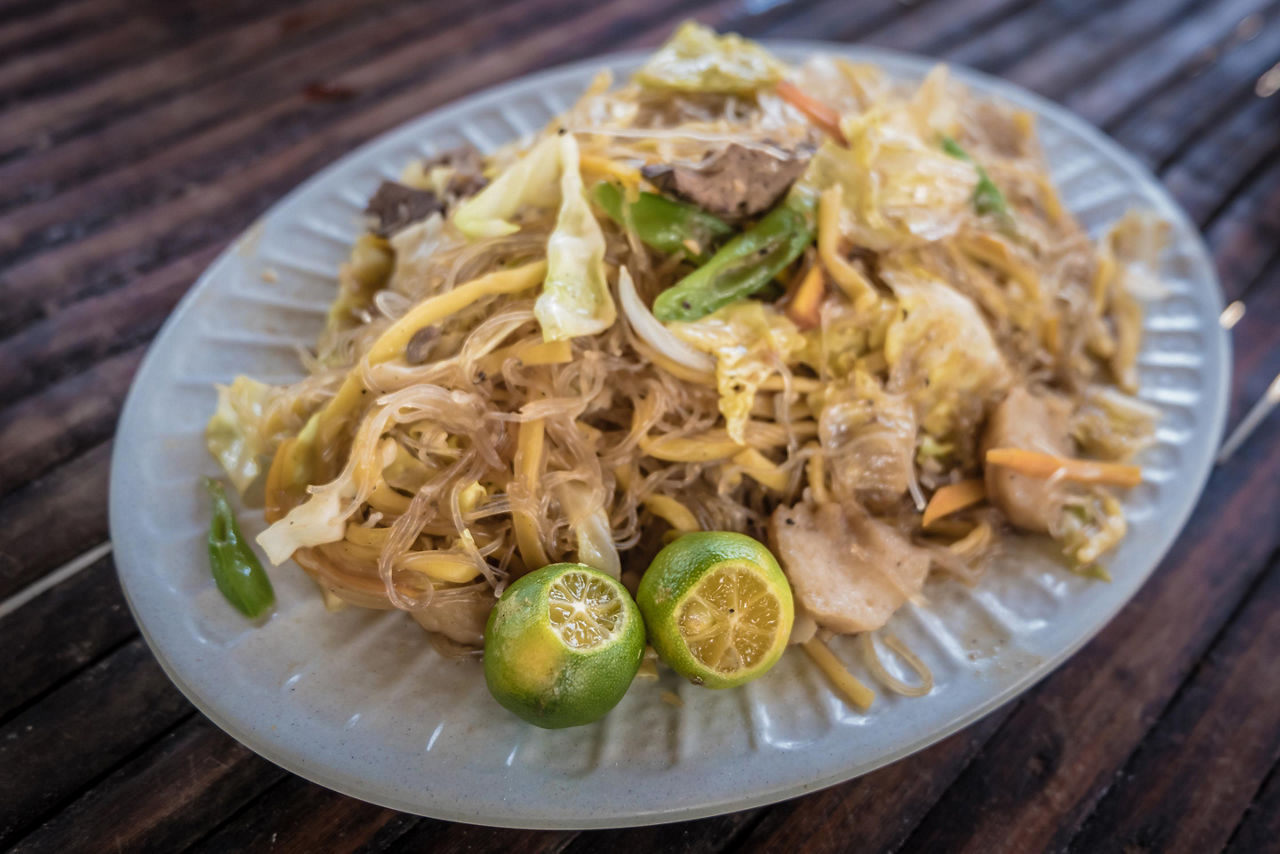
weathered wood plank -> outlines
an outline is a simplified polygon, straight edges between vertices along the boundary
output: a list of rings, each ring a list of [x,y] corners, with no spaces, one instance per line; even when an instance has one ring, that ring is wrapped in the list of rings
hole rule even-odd
[[[577,833],[561,850],[565,854],[588,854],[599,851],[607,851],[616,854],[679,851],[685,854],[706,854],[729,849],[737,849],[744,833],[754,826],[768,808],[759,808],[694,821],[637,828],[598,830]]]
[[[1158,90],[1188,68],[1207,47],[1228,46],[1244,24],[1247,33],[1255,26],[1249,20],[1260,20],[1262,12],[1272,5],[1272,0],[1222,0],[1199,8],[1192,13],[1173,20],[1169,28],[1109,66],[1105,74],[1081,86],[1074,87],[1064,99],[1065,106],[1089,117],[1091,121],[1104,126],[1127,114],[1131,105],[1137,103],[1149,93]]]
[[[0,495],[5,494],[86,448],[108,440],[114,432],[115,424],[133,376],[141,360],[144,348],[138,347],[94,364],[85,371],[48,389],[42,394],[0,412]]]
[[[415,852],[430,851],[434,854],[457,854],[479,850],[501,850],[507,854],[557,854],[577,833],[572,831],[498,830],[474,825],[456,824],[428,819],[422,819],[385,849],[396,854],[411,854]]]
[[[1244,188],[1268,156],[1280,147],[1280,98],[1253,99],[1225,121],[1211,129],[1185,156],[1180,158],[1163,173],[1162,177],[1166,185],[1188,212],[1200,222],[1204,222],[1238,191]]]
[[[227,32],[216,31],[151,60],[106,74],[82,87],[22,103],[9,111],[0,133],[0,152],[6,153],[31,145],[37,133],[59,138],[80,128],[88,128],[138,103],[230,71],[251,57],[264,55],[281,41],[305,36],[310,30],[333,24],[364,6],[377,8],[373,3],[358,4],[348,0],[313,0],[302,17],[288,7],[249,20]],[[241,0],[236,7],[261,10],[261,5]]]
[[[107,539],[107,520],[106,503],[111,444],[107,443],[96,447],[0,500],[0,599],[7,598],[53,569]]]
[[[1225,850],[1231,854],[1250,854],[1267,850],[1280,836],[1280,764],[1276,764],[1271,771],[1240,824],[1231,837]]]
[[[888,851],[897,850],[911,830],[1015,709],[1012,703],[936,745],[861,778],[828,789],[816,794],[766,808],[762,819],[741,842],[741,851],[784,851],[835,852],[848,850],[851,840],[856,840],[859,851]]]
[[[1213,251],[1218,272],[1229,300],[1237,298],[1253,283],[1258,280],[1265,267],[1276,260],[1276,249],[1280,242],[1280,157],[1272,157],[1269,168],[1233,199],[1205,235]]]
[[[8,718],[17,707],[27,703],[137,634],[136,627],[123,598],[111,558],[105,557],[0,619],[0,648],[5,654],[4,678],[0,680],[0,721]]]
[[[1016,12],[1023,4],[1022,0],[972,0],[966,3],[948,3],[937,5],[924,5],[914,8],[872,36],[869,41],[876,45],[930,54],[945,53],[951,45],[965,40],[979,33],[986,27]]]
[[[125,4],[122,0],[77,0],[73,2],[57,4],[51,8],[45,3],[35,3],[38,14],[22,16],[0,13],[0,50],[6,58],[20,57],[22,51],[39,49],[53,42],[71,43],[80,33],[92,33],[100,21],[116,16]]]
[[[1275,691],[1280,682],[1280,620],[1274,619],[1280,604],[1280,556],[1274,555],[1269,570],[1179,692],[1178,697],[1113,784],[1081,833],[1071,840],[1070,850],[1082,852],[1153,850],[1191,854],[1222,849],[1271,767],[1280,757],[1280,708],[1275,701]]]
[[[1009,65],[1034,53],[1045,43],[1063,36],[1079,26],[1107,4],[1108,0],[1084,0],[1071,3],[1035,3],[1029,4],[1002,20],[986,27],[972,38],[947,47],[945,51],[949,60],[995,74]]]
[[[1280,268],[1273,267],[1242,294],[1246,307],[1246,314],[1233,331],[1234,342],[1236,346],[1230,424],[1234,424],[1266,391],[1269,385],[1280,370],[1280,338],[1277,334],[1276,318],[1280,316]],[[1258,340],[1270,342],[1268,346],[1257,346]]]
[[[192,852],[260,851],[305,854],[322,850],[331,854],[381,849],[417,821],[416,817],[379,807],[324,789],[298,777],[288,775],[270,789],[257,796],[227,822],[193,848]]]
[[[1156,4],[1136,2],[1118,4],[1088,18],[1081,26],[1004,70],[1005,75],[1036,91],[1051,97],[1059,97],[1074,86],[1082,84],[1109,67],[1118,58],[1133,50],[1135,44],[1152,37],[1170,22],[1183,16],[1198,4],[1201,0],[1180,0],[1173,2]]]
[[[904,6],[896,0],[869,0],[837,9],[831,4],[806,0],[769,4],[751,5],[735,0],[720,0],[714,3],[703,5],[689,14],[690,18],[722,31],[732,31],[753,38],[814,37],[814,33],[824,31],[820,21],[837,22],[844,27],[853,27],[862,32],[871,32],[903,12]],[[663,19],[648,27],[629,34],[618,44],[618,48],[654,48],[670,35],[674,24],[671,19]],[[920,0],[920,2],[937,2],[937,0]]]
[[[43,50],[25,50],[18,56],[0,67],[0,104],[12,105],[37,93],[41,94],[66,88],[87,73],[105,73],[120,63],[129,59],[134,49],[161,45],[172,38],[163,22],[150,15],[122,16],[113,24],[106,25],[69,46],[61,40]]]
[[[222,249],[224,244],[218,241],[135,279],[125,287],[79,301],[52,316],[23,329],[3,343],[5,357],[0,362],[0,400],[16,400],[88,368],[98,361],[146,343],[156,332],[185,292]]]
[[[837,0],[824,0],[787,13],[783,19],[760,30],[748,32],[755,37],[825,39],[836,41],[858,41],[895,19],[904,12],[906,5],[894,0],[868,0],[854,4]],[[706,21],[725,27],[734,27],[740,5],[726,3],[715,19]],[[935,3],[939,0],[920,0],[920,4]],[[971,0],[957,0],[957,2],[971,2]]]
[[[1032,691],[911,836],[906,846],[913,850],[1009,852],[1058,848],[1071,838],[1113,778],[1115,770],[1142,740],[1180,684],[1234,610],[1280,539],[1274,524],[1274,502],[1280,499],[1280,424],[1264,430],[1212,478],[1197,511],[1164,564],[1116,620],[1047,683]],[[1234,566],[1234,573],[1223,576],[1216,567]],[[1239,537],[1239,530],[1255,531],[1257,536]]]
[[[228,816],[287,776],[286,772],[248,750],[198,713],[146,749],[142,754],[124,764],[18,842],[12,851],[27,854],[79,851],[180,851],[199,840]],[[269,846],[221,850],[268,850]]]
[[[146,156],[166,148],[193,133],[209,130],[219,123],[258,116],[260,125],[271,120],[270,108],[283,98],[299,96],[310,82],[321,81],[352,64],[429,34],[448,30],[455,22],[497,12],[497,5],[479,7],[454,4],[432,13],[431,7],[394,7],[381,16],[344,20],[341,27],[323,26],[328,20],[315,17],[311,32],[301,29],[314,19],[298,12],[280,20],[291,36],[271,46],[269,51],[249,52],[258,45],[238,44],[239,53],[229,57],[238,60],[223,74],[211,76],[181,90],[177,102],[159,93],[126,114],[111,114],[110,122],[85,135],[68,139],[0,165],[0,210],[51,197],[77,183],[124,166],[137,166]],[[31,228],[0,224],[0,246],[10,251]]]
[[[1274,10],[1265,26],[1251,39],[1233,40],[1195,60],[1181,80],[1155,93],[1109,128],[1112,135],[1123,145],[1153,167],[1162,167],[1199,139],[1205,131],[1228,117],[1252,97],[1256,79],[1271,66],[1280,50],[1280,26],[1276,26]]]
[[[463,58],[468,41],[448,25],[535,23],[537,9],[518,3],[482,16],[474,6],[455,6],[452,14],[421,18],[410,8],[366,22],[365,34],[340,31],[324,41],[269,54],[273,60],[255,73],[220,78],[190,95],[190,107],[176,111],[168,101],[86,138],[96,146],[91,157],[75,142],[52,151],[55,161],[75,170],[93,169],[97,176],[67,184],[67,174],[57,175],[64,190],[0,216],[0,255],[10,263],[93,235],[134,213],[183,199],[187,195],[210,195],[196,188],[212,188],[219,197],[229,192],[227,174],[234,175],[303,135],[305,128],[331,124],[377,97],[377,89],[395,79],[394,75],[420,71],[422,64]],[[309,94],[307,84],[347,70],[355,60],[383,65],[384,76],[338,87],[353,94],[350,99],[324,102]],[[33,182],[47,177],[48,160],[29,165],[22,159],[7,168],[31,172]],[[430,37],[405,43],[405,28]],[[215,117],[223,120],[210,128],[206,125]],[[115,169],[102,168],[114,159]],[[322,61],[304,61],[318,54]],[[389,58],[400,59],[392,69]]]
[[[10,842],[83,788],[191,713],[191,707],[164,675],[141,639],[135,639],[0,727],[0,766],[7,770],[0,778],[0,845]]]
[[[466,48],[454,44],[449,65],[434,67],[422,44],[388,54],[332,82],[341,88],[369,94],[384,84],[389,67],[415,69],[429,78],[411,89],[407,80],[394,85],[399,94],[313,133],[305,121],[290,128],[272,124],[268,139],[240,149],[241,162],[221,162],[221,169],[236,167],[230,174],[205,176],[206,181],[217,177],[216,192],[191,192],[128,217],[74,243],[32,258],[9,269],[2,282],[10,304],[0,324],[0,335],[65,304],[69,294],[88,294],[107,289],[120,280],[162,264],[199,245],[233,233],[283,191],[359,141],[422,111],[424,105],[442,102],[477,87],[546,64],[551,64],[588,53],[595,37],[640,24],[679,8],[681,0],[667,0],[639,11],[619,0],[602,5],[583,0],[592,8],[573,21],[581,40],[567,39],[550,12],[539,17],[540,28],[518,38],[503,51],[475,60]],[[202,170],[205,152],[190,141],[159,156],[169,161],[174,150],[181,149],[188,170]],[[296,104],[298,114],[334,109],[340,104]],[[262,146],[284,147],[271,156],[261,155]],[[226,124],[214,133],[226,134]]]

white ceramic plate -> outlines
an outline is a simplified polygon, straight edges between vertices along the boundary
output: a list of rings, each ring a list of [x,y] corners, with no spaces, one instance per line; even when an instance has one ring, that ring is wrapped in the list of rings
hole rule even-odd
[[[1130,207],[1154,209],[1175,224],[1174,252],[1163,273],[1170,292],[1148,305],[1141,365],[1142,396],[1163,410],[1157,444],[1142,459],[1147,481],[1125,498],[1131,532],[1110,562],[1114,583],[1093,583],[1070,574],[1043,553],[1012,556],[974,589],[934,581],[927,589],[930,608],[906,607],[891,626],[928,663],[937,679],[931,696],[914,700],[883,694],[866,715],[846,708],[804,655],[789,654],[769,675],[737,691],[698,690],[668,673],[659,683],[637,682],[616,711],[595,726],[551,732],[524,725],[490,700],[477,664],[442,660],[404,613],[355,610],[327,614],[312,583],[292,564],[273,571],[279,611],[262,625],[250,625],[224,602],[210,580],[204,541],[209,517],[197,476],[217,473],[201,435],[216,398],[211,385],[243,372],[276,383],[300,376],[294,347],[312,344],[334,291],[336,269],[357,233],[361,207],[382,177],[395,177],[407,161],[469,140],[485,150],[537,129],[570,104],[602,65],[626,75],[642,57],[627,53],[581,63],[515,81],[420,118],[373,141],[316,176],[279,203],[208,269],[160,332],[129,394],[116,441],[110,496],[111,529],[122,585],[141,629],[171,679],[213,721],[264,757],[323,785],[389,807],[451,820],[531,827],[598,827],[689,819],[779,800],[862,774],[935,742],[1028,688],[1098,631],[1154,569],[1190,513],[1209,471],[1225,415],[1229,356],[1215,274],[1196,230],[1148,173],[1099,132],[1050,103],[992,78],[957,69],[956,76],[976,89],[1038,113],[1042,138],[1066,203],[1095,235]],[[833,44],[773,44],[790,61],[822,50],[876,63],[907,78],[920,78],[931,63],[899,54]],[[833,648],[860,673],[852,641],[840,639]],[[250,536],[262,529],[258,512],[245,511],[241,521]],[[664,690],[680,695],[682,707],[661,701]]]

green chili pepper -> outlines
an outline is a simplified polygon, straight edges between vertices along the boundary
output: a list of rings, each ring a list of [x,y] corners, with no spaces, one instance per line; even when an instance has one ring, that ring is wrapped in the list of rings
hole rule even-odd
[[[637,200],[626,204],[625,212],[623,189],[614,183],[600,182],[594,189],[595,200],[611,219],[624,228],[632,228],[644,244],[667,254],[683,252],[700,261],[709,256],[709,249],[716,241],[734,233],[731,225],[695,206],[672,200],[656,194],[640,192]],[[697,247],[697,252],[690,248],[690,242]]]
[[[213,517],[208,540],[211,571],[218,589],[235,608],[249,618],[258,618],[274,605],[275,597],[269,578],[240,531],[236,518],[221,484],[216,480],[206,477],[203,482],[213,502]]]
[[[1007,220],[1011,220],[1011,214],[1006,198],[998,187],[991,179],[983,167],[977,164],[967,152],[950,136],[942,136],[942,149],[951,156],[969,163],[975,167],[979,180],[972,197],[974,208],[980,214],[992,214]]]
[[[654,315],[662,322],[696,320],[726,305],[762,290],[786,267],[794,261],[814,240],[816,200],[804,194],[793,193],[785,202],[772,210],[754,226],[728,242],[706,263],[658,296],[653,305]]]
[[[972,158],[965,150],[954,138],[944,135],[941,142],[943,150],[949,155],[957,159],[972,163]]]

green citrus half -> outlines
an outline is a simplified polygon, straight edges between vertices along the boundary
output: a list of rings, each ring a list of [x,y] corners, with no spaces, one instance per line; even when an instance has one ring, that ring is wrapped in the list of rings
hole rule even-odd
[[[487,685],[498,703],[530,723],[549,729],[587,724],[601,718],[618,703],[627,690],[640,666],[645,646],[644,626],[638,608],[622,584],[604,573],[579,563],[552,564],[522,577],[507,588],[489,616],[485,633],[484,668]]]
[[[774,665],[786,648],[794,619],[793,596],[786,578],[771,552],[755,539],[733,532],[698,532],[685,534],[666,546],[654,559],[640,583],[636,597],[653,647],[670,667],[695,683],[713,688],[733,688],[760,676]]]

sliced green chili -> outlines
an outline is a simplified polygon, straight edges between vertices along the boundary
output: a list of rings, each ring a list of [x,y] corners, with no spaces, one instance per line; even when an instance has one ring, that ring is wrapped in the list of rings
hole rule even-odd
[[[662,322],[696,320],[724,306],[762,290],[813,242],[815,234],[815,199],[794,192],[789,199],[772,210],[751,228],[729,241],[707,262],[658,296],[653,305],[654,315]]]
[[[668,255],[683,252],[700,262],[709,256],[713,244],[733,233],[734,228],[717,217],[695,206],[650,193],[640,192],[636,201],[626,202],[622,188],[615,183],[601,182],[594,189],[595,200],[611,219],[624,228],[632,228],[643,243]]]
[[[960,146],[956,140],[948,136],[942,136],[942,148],[948,155],[972,164],[976,170],[979,180],[972,197],[973,206],[977,212],[984,215],[990,214],[1006,219],[1011,219],[1011,212],[1004,194],[990,178],[985,169],[974,161],[972,157]]]
[[[208,542],[211,569],[216,585],[225,598],[238,610],[250,619],[259,617],[274,605],[275,597],[269,578],[240,531],[236,518],[221,483],[207,476],[203,482],[213,502],[213,513]]]

